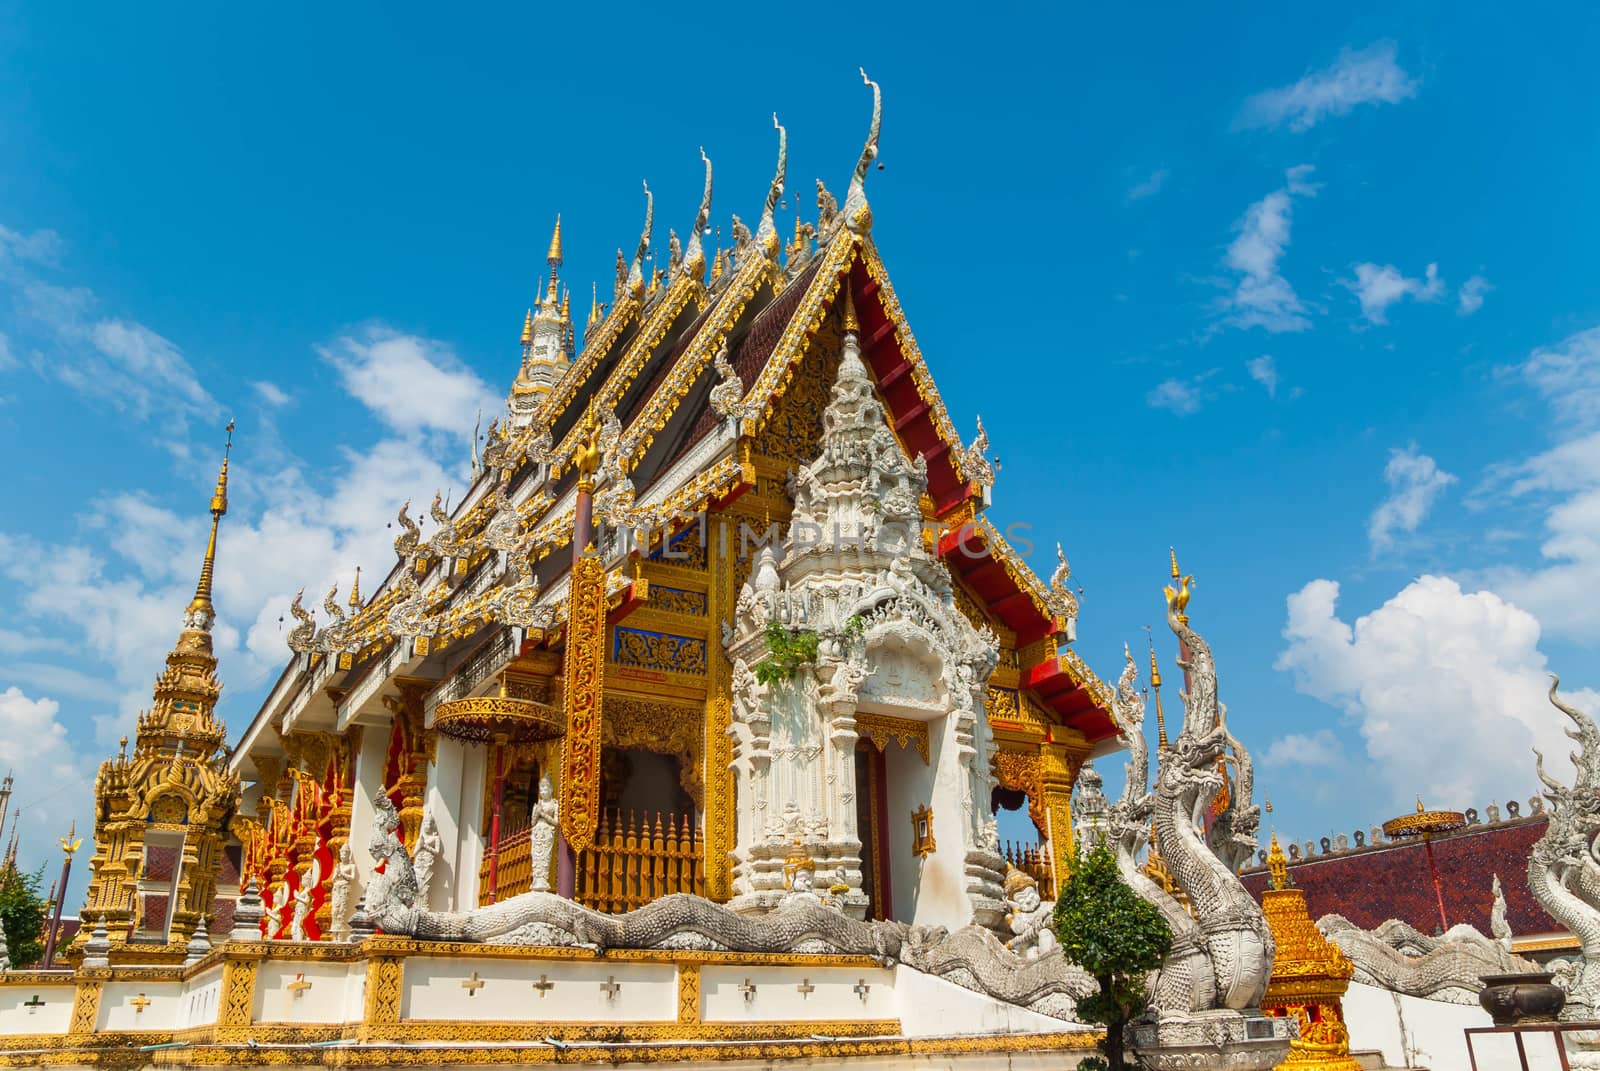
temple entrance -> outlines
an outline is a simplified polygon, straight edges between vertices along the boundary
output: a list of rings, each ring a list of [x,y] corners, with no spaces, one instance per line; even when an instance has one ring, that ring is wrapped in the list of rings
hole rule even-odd
[[[887,839],[884,828],[887,811],[887,799],[885,791],[884,754],[864,739],[858,743],[855,755],[856,803],[856,823],[861,846],[862,891],[868,896],[867,918],[886,921],[892,915],[892,894]]]
[[[626,912],[673,892],[704,894],[704,876],[697,810],[683,783],[682,759],[644,749],[607,747],[602,751],[601,812],[592,847],[576,856],[575,900],[602,912]]]

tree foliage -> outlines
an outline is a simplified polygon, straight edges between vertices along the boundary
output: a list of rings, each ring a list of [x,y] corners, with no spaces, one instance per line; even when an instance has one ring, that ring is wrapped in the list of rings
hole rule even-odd
[[[43,876],[43,865],[30,875],[13,867],[0,871],[0,926],[4,931],[12,967],[20,969],[34,965],[43,954],[43,938],[50,904],[40,892]]]
[[[1103,841],[1084,854],[1078,854],[1060,891],[1052,924],[1065,956],[1095,978],[1100,992],[1078,1002],[1078,1014],[1083,1020],[1105,1025],[1107,1033],[1101,1044],[1106,1066],[1112,1071],[1124,1071],[1123,1037],[1126,1026],[1149,1006],[1145,975],[1160,966],[1171,949],[1172,933],[1157,908],[1137,895],[1122,879],[1115,856]]]

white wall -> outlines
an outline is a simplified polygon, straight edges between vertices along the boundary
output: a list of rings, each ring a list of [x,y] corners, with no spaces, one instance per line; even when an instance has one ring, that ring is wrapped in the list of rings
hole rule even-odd
[[[948,1036],[952,1034],[1021,1033],[1048,1033],[1077,1030],[1092,1032],[1094,1028],[1047,1016],[1003,1002],[902,965],[895,969],[896,1012],[902,1023],[902,1032],[909,1037]]]
[[[1380,1049],[1387,1063],[1396,1067],[1425,1067],[1440,1071],[1471,1067],[1464,1031],[1467,1027],[1492,1026],[1491,1018],[1478,1004],[1462,1005],[1401,995],[1378,987],[1352,981],[1342,1001],[1353,1050]]]

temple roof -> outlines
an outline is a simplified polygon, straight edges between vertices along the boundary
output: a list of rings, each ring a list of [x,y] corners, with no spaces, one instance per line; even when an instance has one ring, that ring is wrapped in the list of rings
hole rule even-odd
[[[875,85],[873,127],[842,210],[819,185],[819,223],[799,225],[786,250],[773,223],[787,162],[782,126],[778,165],[755,235],[736,221],[734,247],[709,259],[697,249],[710,212],[711,166],[687,257],[676,256],[665,279],[645,280],[642,268],[653,238],[654,204],[647,194],[646,224],[625,278],[619,269],[614,308],[585,332],[582,349],[525,421],[493,428],[472,486],[451,512],[434,507],[435,528],[426,541],[403,509],[396,567],[364,606],[347,615],[331,594],[323,603],[329,619],[318,628],[296,598],[290,648],[332,665],[311,676],[345,694],[357,691],[364,669],[394,673],[390,651],[416,643],[395,657],[408,663],[458,641],[479,645],[495,626],[516,626],[541,636],[560,628],[569,555],[574,497],[572,458],[591,423],[599,424],[604,461],[596,516],[613,527],[661,529],[752,488],[764,460],[755,448],[848,286],[859,321],[863,358],[901,447],[928,463],[927,518],[940,529],[939,550],[975,598],[1014,636],[1017,649],[1035,644],[1027,681],[1066,724],[1096,741],[1113,736],[1109,691],[1065,646],[1066,630],[1044,584],[981,516],[992,475],[978,448],[964,448],[905,316],[872,236],[864,186],[867,164],[876,154],[878,99]],[[626,598],[625,561],[608,559],[613,599]],[[267,705],[297,702],[295,681],[284,679]],[[552,239],[552,270],[560,256],[560,233]],[[532,563],[520,577],[507,561]]]

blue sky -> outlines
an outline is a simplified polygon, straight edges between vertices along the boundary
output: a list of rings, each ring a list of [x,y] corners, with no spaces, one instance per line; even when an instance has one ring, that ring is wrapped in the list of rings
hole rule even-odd
[[[42,860],[68,820],[87,821],[93,767],[134,724],[194,583],[223,422],[238,419],[233,509],[224,525],[218,585],[225,718],[241,728],[284,660],[280,616],[289,596],[388,563],[386,523],[401,499],[463,486],[474,413],[498,407],[515,371],[521,314],[535,295],[553,217],[562,212],[575,308],[638,232],[641,178],[657,192],[658,232],[690,227],[700,186],[699,145],[716,163],[715,221],[757,217],[772,161],[774,109],[791,134],[789,227],[820,176],[841,194],[868,121],[858,64],[884,85],[883,169],[869,176],[877,240],[946,401],[966,434],[981,412],[1001,462],[994,519],[1032,525],[1036,567],[1047,574],[1059,538],[1083,587],[1078,650],[1109,680],[1159,617],[1169,543],[1199,579],[1191,613],[1216,650],[1231,718],[1253,748],[1278,828],[1302,839],[1373,825],[1421,794],[1459,808],[1532,793],[1531,743],[1564,750],[1541,686],[1551,668],[1593,706],[1600,569],[1600,293],[1588,255],[1600,233],[1594,56],[1600,17],[1578,4],[1508,17],[1490,4],[1343,5],[1321,15],[1245,3],[1211,11],[1004,4],[855,8],[843,25],[803,8],[613,14],[548,5],[455,11],[395,4],[276,10],[270,23],[245,9],[9,6],[0,11],[0,449],[10,461],[9,509],[0,514],[0,765],[16,765],[30,861]]]

